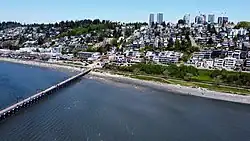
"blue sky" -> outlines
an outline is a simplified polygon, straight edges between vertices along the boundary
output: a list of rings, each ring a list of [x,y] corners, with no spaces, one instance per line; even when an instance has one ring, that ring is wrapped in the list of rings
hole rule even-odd
[[[196,0],[131,0],[1,0],[0,9],[0,21],[18,21],[24,23],[43,22],[47,23],[50,22],[54,22],[64,20],[78,20],[88,18],[93,19],[97,18],[101,19],[119,21],[125,22],[144,21],[148,21],[149,13],[155,13],[160,12],[164,13],[164,20],[174,22],[183,17],[183,15],[187,13],[191,14],[191,19],[193,22],[193,17],[199,14],[199,11],[206,14],[213,13],[217,16],[220,16],[222,12],[226,12],[226,14],[229,18],[229,20],[234,22],[244,20],[250,21],[250,0],[210,0],[208,1]]]

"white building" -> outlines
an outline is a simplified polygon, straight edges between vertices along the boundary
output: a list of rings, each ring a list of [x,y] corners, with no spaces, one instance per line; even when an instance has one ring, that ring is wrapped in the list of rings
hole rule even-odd
[[[98,59],[99,57],[100,59],[100,53],[98,52],[78,52],[77,56],[82,59],[86,61],[94,61]]]
[[[246,67],[250,68],[250,59],[246,59],[244,65]]]
[[[197,52],[193,53],[192,59],[197,60],[207,59],[211,58],[211,53],[213,52],[209,51],[199,51],[201,52]]]
[[[232,51],[228,51],[227,54],[228,57],[233,57],[233,53],[235,52]]]
[[[156,63],[159,63],[159,56],[154,56],[153,58],[152,56],[152,61]]]
[[[241,51],[239,50],[235,50],[233,54],[233,58],[240,59]]]
[[[0,54],[8,54],[12,53],[12,51],[8,49],[0,49]]]
[[[53,55],[53,53],[57,54],[61,54],[62,50],[62,46],[57,46],[59,47],[55,47],[51,48],[51,52]]]
[[[246,35],[247,34],[247,30],[242,28],[238,29],[238,34],[241,35]]]
[[[232,35],[233,37],[237,36],[239,31],[236,29],[232,29]]]
[[[183,54],[181,53],[176,52],[172,51],[163,51],[165,52],[160,52],[159,55],[159,63],[165,64],[170,63],[178,63],[179,59],[181,58]]]
[[[208,69],[213,68],[214,61],[212,60],[214,59],[206,59],[208,60],[204,60],[204,68],[210,68]]]
[[[223,68],[224,63],[224,59],[217,58],[215,59],[214,60],[214,67],[217,68]]]
[[[151,51],[147,51],[146,53],[146,57],[154,56],[154,53]]]
[[[237,59],[235,58],[230,57],[226,57],[225,59],[224,57],[224,68],[227,69],[234,69],[235,67],[235,66]]]
[[[15,51],[19,53],[26,52],[30,52],[28,53],[35,51],[37,49],[33,47],[23,47],[25,48],[20,48],[19,50]]]

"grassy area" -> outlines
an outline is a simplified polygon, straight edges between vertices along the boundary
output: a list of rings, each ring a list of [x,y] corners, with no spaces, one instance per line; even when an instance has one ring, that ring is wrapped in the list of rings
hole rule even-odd
[[[210,90],[222,92],[229,93],[237,94],[242,95],[249,95],[250,93],[250,91],[247,89],[237,88],[225,86],[217,86],[209,84],[199,83],[194,82],[194,84],[200,87],[209,89]]]
[[[178,84],[184,86],[192,87],[196,87],[193,83],[180,80],[173,79],[169,79],[170,84]]]
[[[206,75],[201,75],[193,77],[192,78],[192,79],[202,81],[213,82],[214,80],[210,77]]]
[[[226,86],[218,86],[210,84],[203,83],[197,82],[189,82],[180,80],[176,80],[172,79],[171,80],[167,80],[172,84],[178,84],[184,86],[194,87],[198,87],[205,88],[209,90],[221,92],[230,93],[242,95],[249,95],[250,93],[250,91],[248,89],[238,88]]]
[[[198,87],[205,88],[209,90],[221,92],[237,94],[242,95],[250,95],[250,90],[248,89],[234,87],[226,86],[219,85],[219,86],[211,84],[209,84],[201,82],[194,82],[181,80],[173,79],[165,79],[159,76],[155,76],[141,75],[137,75],[121,72],[117,72],[114,74],[123,75],[129,77],[138,79],[143,80],[159,82],[164,83],[178,85],[186,86],[191,87]],[[200,81],[201,79],[205,81],[207,79],[206,77],[202,77],[202,74],[199,79]]]
[[[160,78],[149,76],[135,75],[130,75],[131,78],[134,78],[144,80],[152,81],[164,83],[171,83],[167,80],[162,78]]]

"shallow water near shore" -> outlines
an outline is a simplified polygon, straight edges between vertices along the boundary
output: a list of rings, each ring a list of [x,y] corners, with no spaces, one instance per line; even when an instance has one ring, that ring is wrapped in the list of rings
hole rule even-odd
[[[207,99],[185,95],[179,95],[164,91],[160,91],[146,87],[140,87],[133,85],[127,85],[117,82],[113,83],[87,77],[79,82],[58,92],[15,116],[8,119],[0,124],[0,140],[18,141],[21,140],[43,141],[52,140],[68,141],[69,140],[80,141],[84,140],[89,141],[165,141],[241,141],[250,140],[250,106],[246,105]],[[53,84],[65,79],[71,75],[67,72],[60,72],[56,70],[36,67],[32,67],[24,65],[0,62],[0,84],[0,88],[1,92],[0,103],[3,107],[15,101],[11,100],[7,100],[3,97],[9,97],[9,91],[13,92],[20,95],[25,94],[25,96],[31,95],[38,89],[46,88]]]

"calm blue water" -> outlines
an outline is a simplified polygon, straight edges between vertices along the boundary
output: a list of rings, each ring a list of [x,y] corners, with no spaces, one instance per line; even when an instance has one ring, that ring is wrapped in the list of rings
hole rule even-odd
[[[250,106],[246,105],[218,101],[189,96],[180,95],[148,88],[138,87],[136,88],[130,85],[122,84],[117,82],[115,83],[87,78],[49,97],[15,116],[8,119],[0,124],[0,141],[50,141],[54,140],[65,141],[143,141],[250,141]],[[28,86],[37,86],[37,88],[46,87],[54,83],[67,77],[67,74],[48,69],[32,68],[21,65],[0,63],[0,74],[6,76],[0,81],[7,81],[9,85],[3,86],[1,85],[1,104],[6,102],[9,98],[2,98],[3,97],[10,97],[8,92],[21,90],[27,95],[37,90]]]
[[[32,66],[17,64],[2,62],[0,62],[0,91],[1,89],[0,96],[0,110],[8,105],[12,104],[19,100],[26,98],[34,94],[39,90],[43,90],[63,80],[67,79],[70,75],[70,73],[68,73],[51,69],[43,68],[36,67]]]

